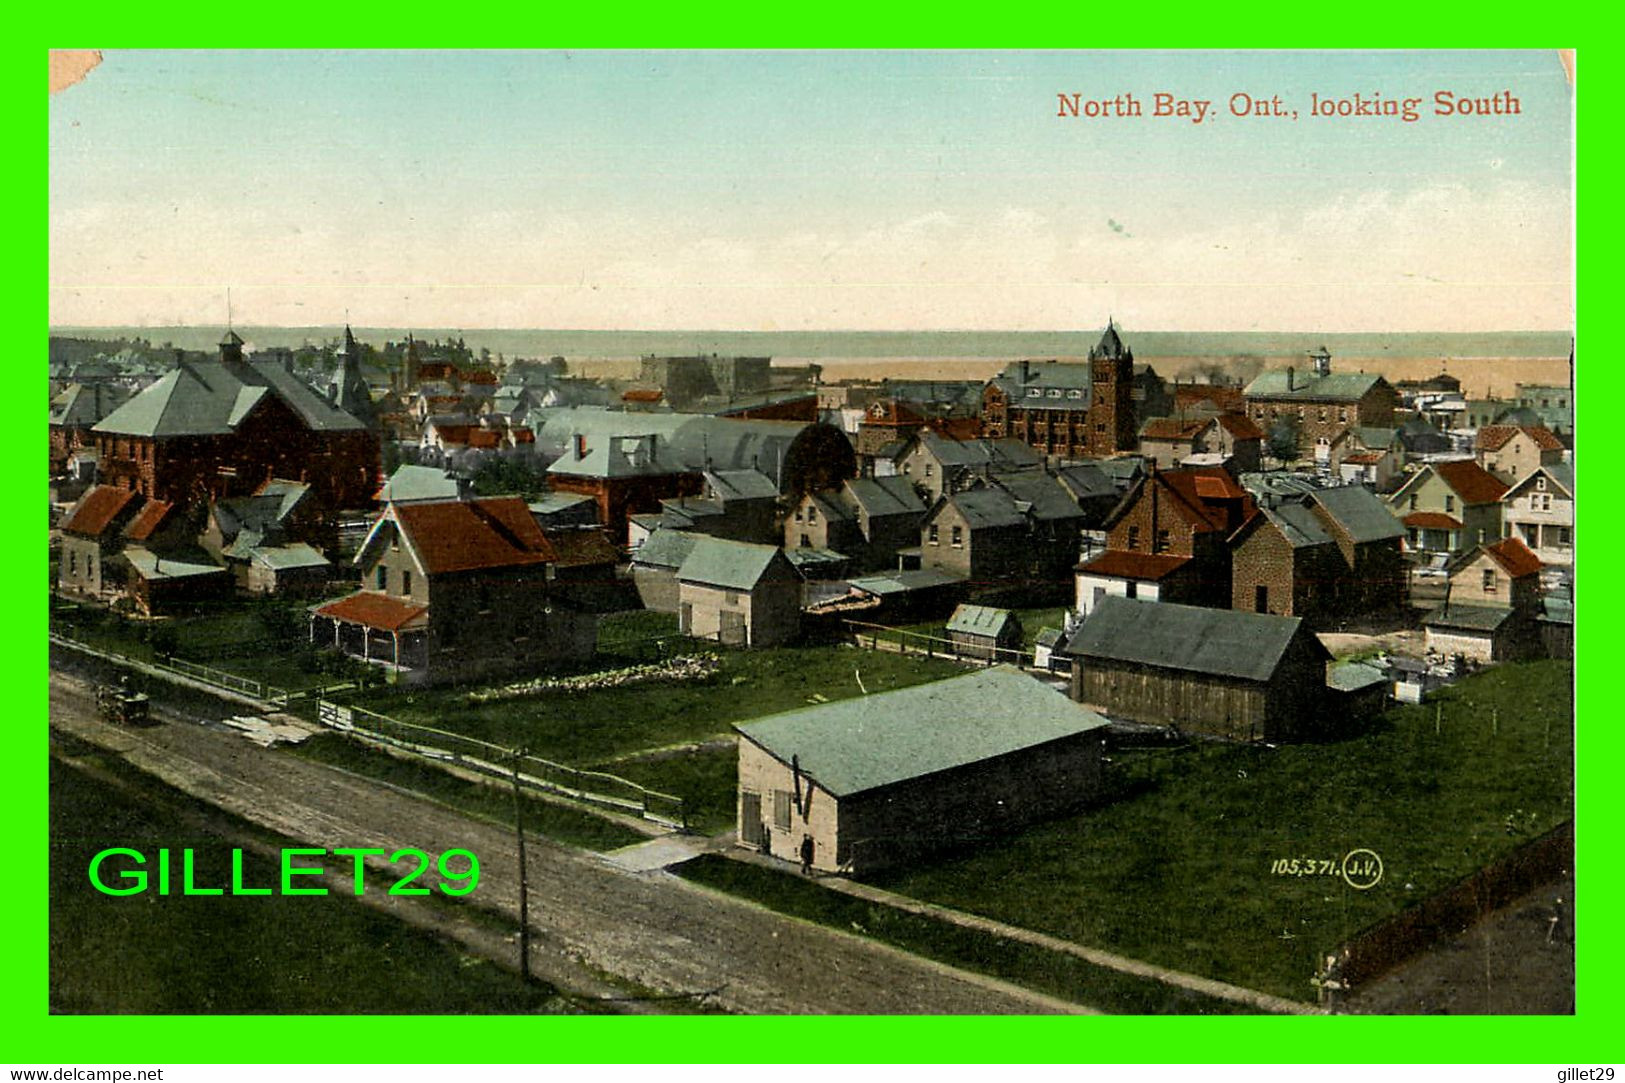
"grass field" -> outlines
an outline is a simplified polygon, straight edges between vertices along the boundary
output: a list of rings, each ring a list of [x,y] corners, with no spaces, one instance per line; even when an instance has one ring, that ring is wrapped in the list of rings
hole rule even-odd
[[[938,961],[1006,980],[1048,994],[1113,1013],[1131,1014],[1231,1014],[1251,1008],[1095,965],[1077,957],[1005,939],[825,889],[794,875],[749,865],[716,855],[703,855],[677,869],[682,877],[749,899],[779,912],[877,940]]]
[[[736,802],[738,753],[736,744],[725,748],[708,747],[671,753],[648,759],[612,761],[594,767],[650,788],[683,799],[689,830],[712,835],[731,829],[737,820]]]
[[[285,753],[332,765],[424,795],[469,814],[511,827],[514,809],[511,790],[460,778],[432,764],[405,760],[337,734],[321,734],[306,742],[286,748]],[[643,841],[646,836],[594,813],[534,798],[525,799],[526,831],[582,848],[605,851]]]
[[[1543,662],[1502,666],[1467,679],[1425,705],[1398,707],[1369,735],[1338,743],[1276,748],[1203,744],[1172,751],[1118,752],[1111,770],[1113,798],[1099,807],[919,867],[873,876],[878,886],[1090,945],[1284,996],[1308,1000],[1317,957],[1360,929],[1440,889],[1572,816],[1572,665]],[[1355,890],[1336,875],[1283,876],[1270,871],[1278,859],[1340,860],[1357,847],[1375,851],[1383,865],[1382,879],[1370,890]]]
[[[589,694],[552,693],[530,698],[471,705],[465,689],[376,688],[350,696],[350,701],[404,721],[417,722],[504,745],[523,744],[539,756],[574,765],[594,764],[638,751],[731,734],[730,724],[806,705],[820,695],[833,700],[910,686],[959,674],[964,669],[948,661],[831,646],[790,647],[756,650],[728,650],[697,642],[687,649],[720,653],[721,671],[709,680],[680,684],[655,684],[595,690]]]

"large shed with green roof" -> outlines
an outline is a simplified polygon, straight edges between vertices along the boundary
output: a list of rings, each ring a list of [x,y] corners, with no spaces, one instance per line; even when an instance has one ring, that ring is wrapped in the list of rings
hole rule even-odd
[[[779,547],[699,535],[677,569],[679,630],[684,634],[732,645],[765,647],[791,642],[800,635],[801,577]]]
[[[947,846],[974,844],[1099,798],[1107,720],[1012,666],[998,666],[961,677],[794,710],[736,726],[740,734],[738,843],[795,862],[808,855],[815,870],[864,873]]]
[[[1073,697],[1107,714],[1129,720],[1240,739],[1280,741],[1319,736],[1338,722],[1325,712],[1327,664],[1332,657],[1301,618],[1109,597],[1102,598],[1064,648],[1073,660]]]

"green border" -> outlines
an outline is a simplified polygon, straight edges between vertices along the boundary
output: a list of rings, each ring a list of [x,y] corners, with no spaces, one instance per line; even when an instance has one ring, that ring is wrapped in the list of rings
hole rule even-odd
[[[3,740],[13,771],[6,798],[16,830],[12,881],[0,904],[10,943],[10,980],[4,982],[5,1060],[24,1063],[197,1063],[271,1060],[357,1062],[789,1061],[1242,1062],[1352,1061],[1608,1063],[1617,1058],[1619,943],[1608,912],[1622,885],[1612,858],[1620,739],[1608,709],[1613,684],[1602,672],[1612,640],[1607,617],[1583,621],[1578,708],[1581,721],[1580,844],[1589,857],[1575,921],[1582,935],[1576,1018],[724,1018],[569,1019],[301,1017],[293,1024],[256,1018],[56,1017],[46,1016],[46,904],[36,863],[45,852],[45,766],[37,748],[45,658],[37,535],[17,529],[0,536],[19,612],[29,614],[0,664],[18,689]],[[186,4],[125,6],[111,12],[57,8],[15,18],[5,80],[13,104],[35,95],[42,47],[126,43],[145,46],[342,45],[353,42],[424,48],[567,45],[574,47],[1309,47],[1336,40],[1348,47],[1514,47],[1542,40],[1581,46],[1593,138],[1585,159],[1599,204],[1612,194],[1618,79],[1601,21],[1552,7],[1467,5],[1210,5],[1192,20],[1176,9],[1005,3],[960,17],[937,5],[873,11],[855,4],[786,10],[764,5],[663,6],[645,14],[621,4],[597,19],[549,4],[447,19],[448,9],[394,5],[373,12],[314,5],[259,9]],[[38,328],[48,241],[42,240],[11,261],[13,326]],[[1582,312],[1607,312],[1615,301],[1608,248],[1595,231],[1581,251]],[[1621,383],[1601,333],[1580,366],[1588,404],[1614,400]],[[1600,483],[1584,517],[1591,550],[1602,554],[1609,520]],[[1610,612],[1618,591],[1600,572],[1586,584],[1585,614]],[[18,146],[40,147],[37,115],[14,106],[10,116]],[[11,171],[14,205],[32,204],[42,172]],[[1598,207],[1588,222],[1613,230],[1614,207]],[[1602,445],[1593,426],[1584,445]]]

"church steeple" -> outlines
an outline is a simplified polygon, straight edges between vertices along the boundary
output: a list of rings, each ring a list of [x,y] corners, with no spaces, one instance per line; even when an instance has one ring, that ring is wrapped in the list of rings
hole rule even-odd
[[[222,362],[241,362],[243,358],[243,351],[244,341],[235,331],[228,328],[227,332],[219,344],[220,358]]]

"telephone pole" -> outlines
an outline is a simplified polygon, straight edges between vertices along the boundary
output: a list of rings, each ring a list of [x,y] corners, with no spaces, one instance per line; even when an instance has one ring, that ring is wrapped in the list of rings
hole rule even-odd
[[[528,754],[528,749],[516,748],[509,752],[512,766],[511,781],[513,787],[519,887],[519,952],[521,980],[527,984],[531,981],[530,962],[530,928],[528,918],[528,884],[523,814],[523,802],[520,784],[519,765],[521,758]]]

